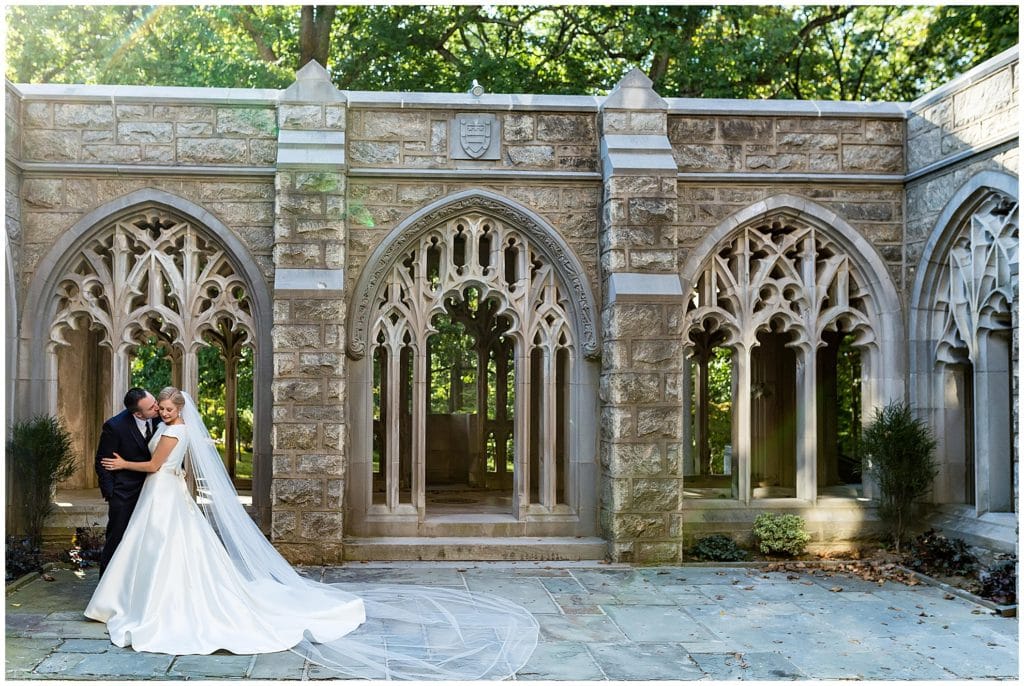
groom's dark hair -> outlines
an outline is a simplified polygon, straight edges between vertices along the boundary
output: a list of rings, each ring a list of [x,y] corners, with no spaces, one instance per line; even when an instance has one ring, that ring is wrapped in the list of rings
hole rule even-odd
[[[124,406],[131,412],[137,412],[139,403],[143,399],[148,395],[148,391],[142,388],[134,387],[127,392],[124,399]]]

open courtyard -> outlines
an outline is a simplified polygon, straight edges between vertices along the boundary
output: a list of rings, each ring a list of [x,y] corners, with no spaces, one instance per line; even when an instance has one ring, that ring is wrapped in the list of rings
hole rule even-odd
[[[994,616],[986,608],[932,586],[866,581],[841,574],[766,572],[756,567],[716,566],[635,567],[613,564],[521,562],[516,563],[406,562],[303,568],[303,574],[355,590],[368,585],[401,583],[448,586],[496,594],[515,600],[533,613],[541,627],[540,643],[528,664],[514,676],[518,680],[814,680],[833,679],[908,680],[1015,679],[1019,677],[1018,619]],[[96,583],[96,571],[54,570],[52,583],[37,578],[6,596],[6,679],[114,680],[191,679],[316,680],[336,677],[294,654],[176,656],[136,652],[111,645],[103,624],[86,620],[81,614]]]

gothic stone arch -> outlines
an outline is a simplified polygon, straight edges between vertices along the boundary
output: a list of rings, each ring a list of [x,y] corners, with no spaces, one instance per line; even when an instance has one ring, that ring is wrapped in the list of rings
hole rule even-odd
[[[1016,364],[1013,344],[1018,327],[1018,263],[1019,219],[1017,178],[987,170],[974,176],[955,193],[943,210],[924,249],[913,288],[910,313],[912,402],[932,425],[939,443],[940,468],[935,495],[937,502],[974,504],[976,514],[1016,511],[1017,459],[1013,429],[1017,408],[1011,381]]]
[[[434,331],[434,317],[467,300],[467,288],[507,323],[504,334],[514,345],[515,410],[514,414],[515,462],[511,512],[498,517],[507,535],[591,535],[596,528],[596,442],[593,429],[596,415],[596,364],[590,360],[599,352],[594,302],[581,263],[555,231],[534,213],[494,193],[470,191],[450,196],[415,213],[394,230],[372,254],[357,283],[350,312],[348,348],[354,392],[349,393],[353,431],[349,488],[349,531],[357,535],[443,535],[444,527],[430,522],[425,503],[427,355],[428,339]],[[381,458],[388,486],[382,502],[373,502],[373,421],[372,392],[374,359],[381,367],[384,424],[386,452]],[[399,440],[409,440],[409,477],[400,476]],[[561,426],[566,433],[562,458],[555,458],[555,438]],[[522,436],[538,435],[535,457],[530,455]],[[399,480],[411,479],[410,495],[399,498]],[[564,498],[556,492],[558,470],[563,470]],[[481,536],[493,531],[494,522],[481,522]],[[398,413],[411,417],[406,425],[399,424]]]
[[[154,189],[143,189],[101,206],[80,219],[41,260],[30,285],[21,328],[21,353],[29,363],[30,375],[21,381],[32,412],[81,412],[75,419],[89,432],[104,417],[122,410],[121,399],[130,382],[129,362],[136,335],[157,320],[177,362],[178,381],[185,390],[195,393],[197,382],[196,352],[207,333],[246,337],[256,348],[254,375],[254,506],[263,518],[270,482],[268,384],[258,380],[269,375],[271,354],[269,339],[270,299],[263,279],[241,242],[214,216],[185,199]],[[62,356],[84,376],[79,380],[94,393],[90,398],[61,403],[71,381],[58,373]],[[90,455],[93,447],[83,446],[83,454]]]
[[[902,339],[898,296],[883,262],[861,235],[835,214],[802,198],[778,194],[725,219],[692,253],[682,270],[683,282],[692,288],[684,329],[689,364],[706,368],[709,345],[731,349],[733,362],[733,431],[734,497],[746,503],[752,497],[793,497],[811,504],[817,500],[825,466],[819,456],[818,396],[827,380],[818,378],[818,351],[828,347],[828,337],[852,336],[852,345],[861,350],[861,403],[864,413],[902,395],[899,344]],[[752,479],[770,456],[754,439],[756,402],[772,393],[785,394],[795,413],[795,424],[781,452],[795,455],[795,461],[772,467],[784,475],[783,484],[752,484]],[[775,356],[791,356],[795,386],[780,390],[773,384],[754,383],[756,348],[767,345],[771,337]],[[693,392],[685,394],[689,415]],[[686,464],[696,464],[690,454]]]

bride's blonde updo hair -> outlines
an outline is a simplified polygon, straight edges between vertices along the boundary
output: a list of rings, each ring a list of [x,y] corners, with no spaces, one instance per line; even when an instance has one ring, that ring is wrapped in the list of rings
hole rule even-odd
[[[180,411],[185,405],[185,396],[180,390],[172,386],[168,386],[161,390],[156,399],[157,399],[158,403],[169,398]]]

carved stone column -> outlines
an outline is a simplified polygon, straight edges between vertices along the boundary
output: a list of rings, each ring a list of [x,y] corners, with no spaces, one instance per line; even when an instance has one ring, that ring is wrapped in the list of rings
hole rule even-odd
[[[333,562],[341,560],[345,426],[344,286],[343,271],[346,241],[345,208],[345,142],[346,98],[335,89],[326,70],[314,61],[299,70],[296,82],[282,94],[278,107],[278,148],[276,186],[274,261],[275,265],[273,346],[274,368],[273,395],[273,424],[272,540],[292,562]]]
[[[672,531],[680,509],[682,465],[681,461],[683,361],[681,331],[683,311],[682,289],[677,271],[677,240],[674,226],[677,208],[677,169],[667,135],[667,103],[651,89],[651,81],[636,68],[625,76],[601,107],[600,122],[604,201],[600,243],[603,288],[602,321],[604,337],[600,386],[601,402],[601,457],[604,470],[600,521],[615,561],[675,561],[681,558],[681,543]]]

